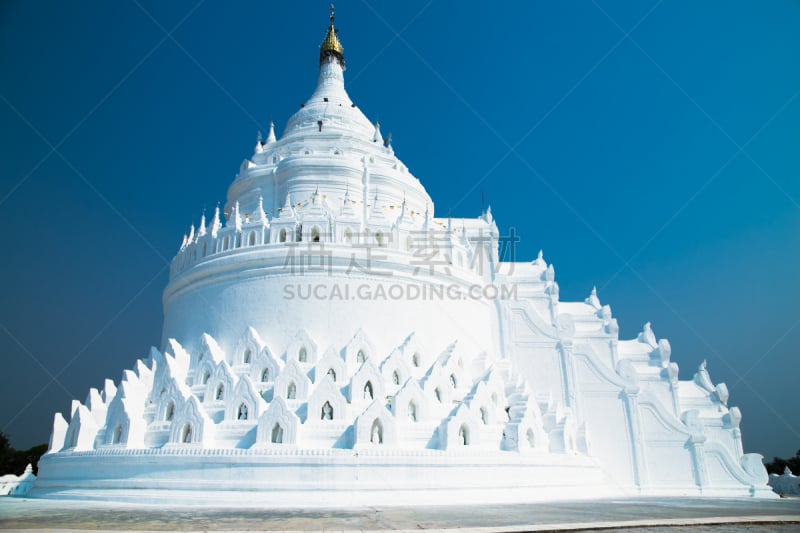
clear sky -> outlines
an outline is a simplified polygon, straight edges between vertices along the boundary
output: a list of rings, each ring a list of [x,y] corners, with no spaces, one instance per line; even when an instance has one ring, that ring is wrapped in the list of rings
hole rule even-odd
[[[532,260],[540,248],[555,266],[563,300],[582,300],[596,284],[602,302],[610,304],[625,338],[633,338],[649,320],[657,336],[669,338],[684,380],[707,358],[711,379],[728,383],[731,405],[741,406],[745,451],[786,456],[800,448],[800,415],[797,384],[800,366],[800,149],[800,4],[791,1],[749,2],[725,1],[393,2],[357,0],[337,3],[337,23],[347,59],[347,91],[363,111],[393,135],[395,152],[428,189],[439,216],[478,217],[483,193],[504,233],[513,226],[520,237],[517,260]],[[319,46],[328,22],[327,2],[10,1],[0,2],[0,219],[3,231],[0,321],[0,355],[4,364],[0,392],[0,427],[18,448],[47,441],[54,411],[68,412],[71,398],[84,399],[89,388],[115,378],[161,340],[161,293],[167,281],[167,267],[190,224],[225,198],[227,187],[272,117],[280,135],[286,120],[314,90]]]

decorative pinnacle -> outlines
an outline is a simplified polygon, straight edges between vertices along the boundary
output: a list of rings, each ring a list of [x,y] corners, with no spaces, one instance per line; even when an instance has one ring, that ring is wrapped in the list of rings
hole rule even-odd
[[[321,65],[332,58],[338,62],[344,70],[345,66],[343,48],[337,36],[338,31],[334,26],[335,11],[333,3],[331,4],[330,19],[330,24],[325,38],[320,46],[320,65]]]

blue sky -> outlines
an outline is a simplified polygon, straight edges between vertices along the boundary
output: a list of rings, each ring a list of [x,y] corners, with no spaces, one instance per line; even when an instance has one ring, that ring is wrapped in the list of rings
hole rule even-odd
[[[622,338],[633,338],[649,320],[658,336],[669,338],[684,380],[706,359],[713,380],[728,383],[732,404],[742,407],[745,450],[786,457],[800,448],[800,420],[796,388],[800,365],[800,230],[800,92],[800,4],[791,1],[753,2],[604,1],[550,2],[388,2],[364,0],[337,3],[337,23],[346,54],[348,92],[361,109],[393,135],[395,152],[428,189],[439,216],[477,217],[484,194],[503,232],[513,226],[521,239],[516,257],[531,260],[540,248],[555,266],[563,300],[585,299],[594,284],[620,322]],[[52,416],[108,377],[115,378],[161,339],[161,293],[167,281],[167,266],[190,223],[221,201],[243,158],[250,156],[257,132],[274,119],[278,130],[314,89],[319,44],[327,26],[326,2],[121,2],[3,2],[0,6],[0,219],[4,228],[0,317],[0,356],[6,366],[0,397],[0,427],[18,448],[48,440]]]

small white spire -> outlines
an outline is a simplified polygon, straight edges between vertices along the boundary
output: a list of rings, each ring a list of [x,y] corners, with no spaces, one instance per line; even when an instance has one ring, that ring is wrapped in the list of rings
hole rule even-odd
[[[289,192],[287,192],[285,202],[283,206],[280,211],[280,218],[285,218],[294,216],[294,209],[293,211],[291,196]]]
[[[425,229],[429,229],[432,225],[432,217],[429,204],[426,204],[426,209],[425,209],[423,226]]]
[[[260,130],[259,130],[257,134],[257,140],[256,144],[254,148],[254,153],[258,154],[263,153],[262,136],[262,134]]]
[[[263,197],[259,195],[258,203],[256,211],[256,217],[255,222],[260,222],[262,226],[266,227],[269,226],[269,222],[268,222],[266,214],[263,209]]]
[[[372,203],[368,218],[370,224],[375,223],[387,222],[386,213],[383,208],[378,205],[378,190],[376,187],[375,192],[375,196],[372,200]]]
[[[242,219],[239,206],[239,202],[237,201],[234,206],[233,213],[232,217],[234,222],[235,228],[237,232],[242,232]]]
[[[274,124],[272,120],[270,120],[269,127],[269,132],[266,140],[264,144],[269,144],[275,142],[276,142],[276,138],[274,130]]]
[[[378,202],[378,191],[376,187],[374,198],[372,202],[371,211],[369,215],[369,220],[377,220],[385,218],[385,215],[382,209],[379,209]]]
[[[539,266],[545,269],[547,265],[544,259],[543,255],[543,251],[541,248],[538,253],[537,260],[536,258],[535,263]]]
[[[187,240],[188,238],[188,243],[190,243],[194,242],[195,232],[195,227],[193,223],[190,227],[190,231]]]
[[[215,209],[214,215],[211,223],[211,227],[210,231],[212,238],[217,238],[218,233],[222,226],[220,218],[220,213],[219,204]]]
[[[188,244],[188,236],[185,234],[184,233],[182,243],[180,247],[180,251],[183,251],[186,247]]]
[[[377,120],[375,123],[375,128],[373,138],[373,142],[375,142],[383,144],[383,138],[381,134],[380,128],[380,124]]]
[[[204,211],[201,216],[200,223],[197,234],[198,239],[206,235],[207,231],[205,215]]]
[[[585,301],[586,304],[590,305],[596,309],[600,309],[602,307],[599,299],[597,294],[596,285],[592,290],[589,296]]]
[[[350,218],[355,218],[358,216],[353,206],[353,202],[350,197],[349,192],[349,187],[347,187],[344,197],[340,213],[343,217]]]

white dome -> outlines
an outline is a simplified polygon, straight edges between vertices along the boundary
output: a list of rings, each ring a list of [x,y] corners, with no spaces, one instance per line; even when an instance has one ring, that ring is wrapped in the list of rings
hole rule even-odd
[[[300,110],[290,117],[287,123],[283,138],[319,130],[319,121],[322,121],[323,131],[329,128],[334,128],[347,136],[360,137],[365,141],[372,141],[374,126],[353,102],[348,95],[344,87],[343,68],[335,61],[330,61],[322,64],[316,89]]]
[[[384,142],[377,124],[373,125],[349,97],[344,87],[343,64],[340,57],[329,55],[321,59],[317,86],[309,99],[288,121],[282,138],[275,140],[271,130],[267,142],[258,144],[252,158],[244,162],[236,179],[229,189],[225,212],[227,217],[237,202],[243,214],[254,213],[260,197],[266,211],[275,216],[288,194],[297,202],[307,202],[319,188],[333,205],[341,205],[346,192],[366,205],[378,194],[381,205],[398,206],[405,202],[409,210],[421,213],[433,209],[433,202],[420,182],[395,155],[389,142]]]

